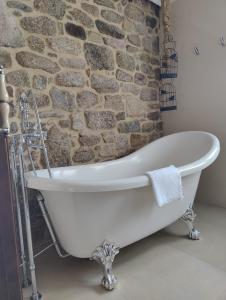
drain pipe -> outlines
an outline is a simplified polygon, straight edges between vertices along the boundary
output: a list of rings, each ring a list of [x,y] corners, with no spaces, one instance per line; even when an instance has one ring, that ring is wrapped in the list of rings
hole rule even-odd
[[[15,198],[16,206],[16,210],[18,226],[19,241],[20,249],[20,254],[23,279],[22,280],[22,286],[25,288],[29,286],[30,285],[27,272],[27,264],[25,250],[24,240],[22,222],[21,210],[19,200],[17,182],[18,184],[18,174],[17,170],[15,145],[14,136],[13,139],[10,150],[11,165],[11,169],[13,185],[13,193]]]
[[[19,163],[20,175],[21,183],[22,197],[25,217],[26,233],[28,248],[29,266],[31,277],[31,281],[32,293],[31,300],[43,300],[42,295],[38,292],[37,285],[36,274],[36,270],[34,260],[33,245],[32,241],[31,224],[30,217],[29,204],[26,186],[24,175],[24,162],[23,143],[23,139],[22,135],[20,135],[19,148],[18,153]]]
[[[52,241],[57,253],[61,258],[65,258],[69,256],[70,255],[66,253],[62,253],[61,248],[58,241],[54,230],[50,219],[45,206],[44,199],[41,193],[38,193],[36,197],[40,208],[41,212],[46,224],[50,234]]]

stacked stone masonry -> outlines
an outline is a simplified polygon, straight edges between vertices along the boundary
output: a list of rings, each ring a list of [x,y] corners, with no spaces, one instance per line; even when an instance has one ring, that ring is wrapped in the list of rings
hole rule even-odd
[[[11,99],[11,132],[17,132],[19,127],[19,114],[17,104],[20,93],[32,91],[39,107],[42,124],[48,131],[48,144],[51,166],[61,166],[114,159],[130,153],[162,135],[162,124],[159,108],[158,92],[159,88],[159,7],[147,0],[38,0],[5,0],[0,2],[0,29],[2,34],[0,38],[0,62],[6,69],[7,88]],[[41,166],[42,157],[35,153],[38,160]]]

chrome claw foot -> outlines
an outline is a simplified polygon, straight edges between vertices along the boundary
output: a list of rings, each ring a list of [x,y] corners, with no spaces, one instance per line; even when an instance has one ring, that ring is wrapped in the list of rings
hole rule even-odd
[[[93,253],[91,260],[95,261],[103,266],[104,276],[102,280],[102,285],[106,290],[110,291],[114,289],[117,283],[117,279],[112,270],[112,265],[115,257],[119,252],[119,247],[117,247],[114,243],[110,243],[106,241],[104,241],[102,246],[97,247],[97,248]]]
[[[112,272],[111,270],[111,274],[110,274],[106,276],[105,274],[101,282],[102,286],[107,290],[110,291],[114,289],[115,288],[117,284],[117,279],[116,277]]]
[[[193,209],[191,208],[189,208],[182,217],[181,219],[183,220],[188,227],[189,230],[188,237],[193,240],[199,240],[200,238],[200,233],[194,226],[194,221],[196,217],[196,215]]]

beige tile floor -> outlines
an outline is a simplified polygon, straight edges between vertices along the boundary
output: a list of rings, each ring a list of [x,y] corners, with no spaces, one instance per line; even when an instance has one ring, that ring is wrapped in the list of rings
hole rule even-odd
[[[74,258],[61,259],[57,257],[55,251],[51,250],[37,259],[37,268],[38,286],[44,300],[133,300],[226,300],[226,209],[210,206],[200,205],[195,209],[198,215],[196,224],[202,235],[201,241],[190,241],[185,236],[186,228],[183,223],[177,222],[168,228],[130,246],[121,250],[115,262],[114,271],[119,281],[118,287],[112,292],[107,292],[99,286],[101,275],[101,268],[93,262]],[[24,292],[26,300],[29,293],[29,289]]]

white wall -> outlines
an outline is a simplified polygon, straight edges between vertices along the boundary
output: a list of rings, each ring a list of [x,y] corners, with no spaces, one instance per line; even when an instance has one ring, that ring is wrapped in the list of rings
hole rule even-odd
[[[172,4],[173,33],[174,31],[177,42],[177,48],[179,55],[179,76],[176,81],[178,109],[177,111],[163,113],[163,119],[165,126],[165,133],[170,133],[185,130],[202,130],[211,132],[217,135],[221,142],[221,153],[219,158],[214,165],[207,169],[202,176],[197,196],[199,200],[226,207],[226,47],[222,48],[219,44],[218,40],[221,34],[224,34],[226,41],[226,0],[178,0]],[[194,56],[193,49],[196,45],[200,51],[200,56]]]

